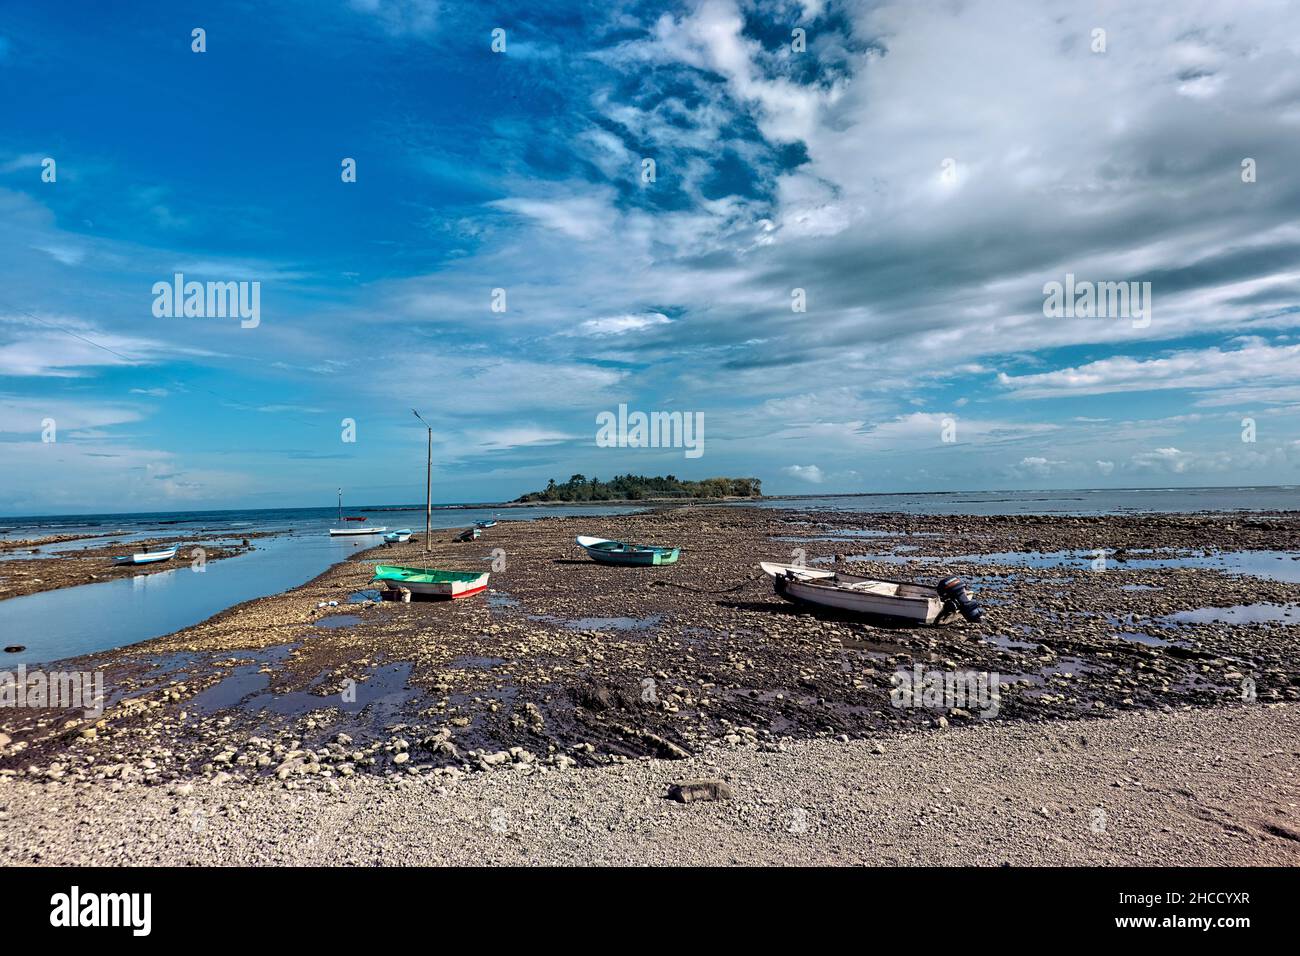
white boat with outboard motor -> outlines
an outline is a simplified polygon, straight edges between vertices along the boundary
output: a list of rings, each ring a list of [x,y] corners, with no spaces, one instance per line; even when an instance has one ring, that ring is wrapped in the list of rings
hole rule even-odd
[[[760,568],[774,579],[775,593],[787,600],[885,619],[921,625],[940,624],[959,613],[969,621],[979,622],[984,614],[983,608],[970,597],[962,580],[955,576],[946,577],[934,586],[847,574],[839,571],[760,561]]]

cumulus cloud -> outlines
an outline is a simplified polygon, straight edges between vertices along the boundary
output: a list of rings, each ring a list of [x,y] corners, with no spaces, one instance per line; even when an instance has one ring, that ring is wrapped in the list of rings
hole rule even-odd
[[[799,480],[814,484],[823,484],[825,476],[821,468],[816,465],[792,465],[782,469],[785,473]]]
[[[1009,469],[1011,474],[1016,477],[1041,478],[1047,478],[1068,467],[1068,462],[1057,460],[1052,460],[1039,456],[1026,456],[1018,463]]]

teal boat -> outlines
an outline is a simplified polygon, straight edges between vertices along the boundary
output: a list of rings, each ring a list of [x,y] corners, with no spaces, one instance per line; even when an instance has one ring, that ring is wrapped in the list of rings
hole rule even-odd
[[[383,583],[390,588],[407,588],[414,594],[447,599],[456,599],[483,592],[488,588],[489,572],[462,572],[400,566],[381,565],[376,566],[374,580]]]
[[[622,542],[587,536],[577,536],[576,541],[592,559],[598,562],[608,564],[647,566],[673,564],[679,559],[680,548],[667,548],[629,544]]]

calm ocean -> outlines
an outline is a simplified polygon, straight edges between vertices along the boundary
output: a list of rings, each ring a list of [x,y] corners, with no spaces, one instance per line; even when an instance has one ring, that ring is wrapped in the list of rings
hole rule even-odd
[[[1300,510],[1300,489],[1295,486],[1266,487],[1111,489],[1053,491],[946,492],[811,496],[769,499],[756,504],[760,507],[826,510],[869,513],[896,512],[923,514],[1059,514],[1176,513],[1241,510],[1254,511]],[[336,508],[229,510],[59,516],[0,517],[0,539],[69,533],[154,532],[182,535],[186,533],[267,530],[315,533],[337,524]],[[434,506],[434,528],[465,526],[481,520],[523,520],[554,515],[607,514],[636,509],[615,506],[500,508],[489,505],[460,507]],[[424,506],[348,506],[346,513],[368,515],[371,524],[416,529],[424,527]]]

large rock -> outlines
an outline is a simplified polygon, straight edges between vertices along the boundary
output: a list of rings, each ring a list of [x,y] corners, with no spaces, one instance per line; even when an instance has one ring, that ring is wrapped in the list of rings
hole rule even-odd
[[[730,801],[733,796],[731,789],[728,784],[721,780],[713,779],[696,779],[671,785],[668,792],[668,798],[684,803],[703,801]]]

